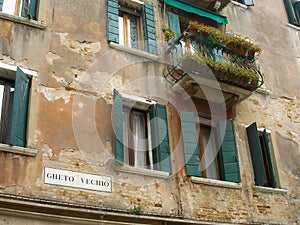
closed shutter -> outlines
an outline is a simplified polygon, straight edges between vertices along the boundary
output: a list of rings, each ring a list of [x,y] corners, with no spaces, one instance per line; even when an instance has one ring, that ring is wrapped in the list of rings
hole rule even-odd
[[[222,171],[222,179],[226,181],[235,182],[237,183],[240,182],[240,174],[238,156],[236,142],[235,134],[234,129],[234,125],[232,120],[227,120],[229,121],[220,121],[219,124],[219,132],[220,136],[224,135],[220,151],[220,156]]]
[[[284,3],[288,17],[289,23],[296,25],[299,25],[299,23],[297,19],[296,15],[294,11],[293,4],[292,6],[291,0],[283,0],[284,2]]]
[[[250,150],[255,179],[255,184],[261,186],[265,186],[267,182],[266,174],[265,173],[265,169],[263,161],[263,157],[261,148],[260,143],[259,136],[256,123],[254,123],[247,127],[247,133]]]
[[[112,42],[119,43],[119,29],[118,18],[119,12],[118,7],[118,0],[108,0],[107,3],[107,37],[109,42]]]
[[[37,19],[36,15],[37,7],[37,0],[30,0],[29,7],[28,17],[31,19],[35,20]]]
[[[158,104],[153,104],[155,105],[151,105],[149,109],[150,121],[151,132],[152,150],[153,161],[154,169],[162,171],[171,173],[171,159],[169,145],[168,124],[167,119],[167,115],[165,106]]]
[[[154,13],[153,6],[150,4],[146,2],[145,2],[142,8],[142,13],[143,27],[143,31],[144,41],[145,51],[146,51],[153,54],[158,54],[157,50],[156,35],[156,30],[155,26]]]
[[[267,133],[265,129],[264,128],[263,135],[263,140],[266,150],[266,155],[267,159],[268,169],[270,175],[270,179],[272,187],[276,187],[276,185],[274,173],[272,159],[269,145],[270,141]]]
[[[181,34],[180,25],[179,16],[176,14],[169,12],[168,14],[169,24],[170,30],[174,31],[176,34],[175,38],[178,38]]]
[[[116,90],[114,88],[114,104],[113,108],[114,122],[115,145],[115,157],[118,162],[123,163],[124,163],[124,158],[123,131],[123,110],[122,97],[120,93]]]
[[[11,120],[9,140],[9,143],[16,146],[25,147],[26,145],[27,120],[28,110],[29,97],[30,91],[30,80],[24,72],[19,68],[17,68],[14,93]]]
[[[182,137],[184,150],[184,156],[185,160],[186,172],[187,176],[194,176],[201,177],[202,173],[200,167],[200,155],[198,143],[198,138],[195,121],[194,113],[192,112],[180,112],[181,126]]]
[[[0,11],[2,11],[3,4],[3,0],[0,0]]]

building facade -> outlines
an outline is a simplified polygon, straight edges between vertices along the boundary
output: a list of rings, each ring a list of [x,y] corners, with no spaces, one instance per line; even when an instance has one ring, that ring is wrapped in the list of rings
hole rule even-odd
[[[0,224],[123,224],[300,224],[300,136],[299,86],[300,62],[300,0],[253,1],[249,0],[201,0],[111,0],[69,1],[26,0],[18,1],[0,0],[0,92],[1,96],[0,151]]]

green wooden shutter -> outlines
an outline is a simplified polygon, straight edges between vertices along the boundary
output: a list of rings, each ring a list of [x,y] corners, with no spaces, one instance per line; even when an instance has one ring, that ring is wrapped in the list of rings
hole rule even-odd
[[[290,23],[295,25],[299,25],[299,23],[297,19],[296,15],[294,11],[293,4],[292,6],[291,0],[283,0],[284,2],[284,3],[286,10],[289,22]]]
[[[109,42],[112,42],[119,43],[119,29],[118,18],[119,12],[118,7],[118,0],[108,0],[107,3],[107,37]]]
[[[267,181],[264,164],[263,161],[263,157],[261,148],[260,143],[259,136],[256,123],[254,123],[247,127],[247,133],[250,150],[253,168],[254,169],[255,183],[257,185],[262,186],[266,185]]]
[[[0,0],[0,11],[2,11],[3,4],[3,0]]]
[[[30,0],[29,6],[29,10],[28,15],[30,19],[36,20],[37,18],[36,19],[37,5],[37,0]]]
[[[153,54],[158,54],[157,49],[156,36],[156,32],[155,23],[153,6],[150,4],[146,2],[143,4],[142,11],[143,29],[144,43],[145,51],[146,51]]]
[[[298,19],[298,25],[300,25],[300,0],[295,0],[293,4],[294,5],[294,9],[296,16]]]
[[[169,145],[168,124],[167,119],[167,115],[165,106],[159,104],[155,104],[150,106],[149,111],[150,119],[151,135],[152,147],[153,145],[152,152],[154,168],[153,169],[171,173],[171,159]]]
[[[180,112],[181,125],[181,129],[183,142],[186,171],[187,176],[196,176],[201,177],[202,175],[200,164],[200,155],[198,143],[198,136],[197,134],[195,121],[194,114],[193,112],[182,112],[184,111]]]
[[[113,108],[114,122],[115,145],[115,157],[118,162],[123,163],[124,163],[124,158],[123,131],[123,110],[122,97],[120,93],[116,90],[114,88],[114,104]]]
[[[240,182],[240,173],[238,157],[236,142],[235,134],[234,129],[234,125],[232,120],[227,120],[229,121],[220,121],[219,124],[219,134],[222,138],[223,135],[223,140],[221,144],[220,155],[221,164],[222,170],[222,179],[226,181],[235,182],[237,183]]]
[[[169,26],[172,31],[176,32],[176,37],[174,38],[178,38],[181,34],[180,25],[179,16],[176,14],[169,12],[168,15],[169,22]]]
[[[272,187],[276,187],[276,185],[274,173],[272,160],[271,153],[269,146],[270,141],[269,140],[268,135],[265,129],[264,128],[263,135],[263,141],[265,146],[266,152],[267,161],[268,165],[268,169],[270,176],[271,183]]]
[[[26,145],[27,120],[28,110],[28,106],[30,90],[30,80],[24,72],[19,68],[17,68],[14,93],[11,120],[9,140],[9,143],[16,146],[25,147]]]

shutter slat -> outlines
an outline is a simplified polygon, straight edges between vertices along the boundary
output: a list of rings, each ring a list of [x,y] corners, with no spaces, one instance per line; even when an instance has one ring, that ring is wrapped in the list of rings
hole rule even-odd
[[[151,133],[152,149],[153,165],[155,170],[158,170],[171,173],[171,159],[169,145],[168,124],[167,119],[167,115],[165,106],[159,104],[155,104],[150,106],[149,111],[150,121]],[[163,119],[164,123],[161,123]]]
[[[176,14],[170,12],[168,13],[169,25],[170,29],[176,33],[176,34],[175,38],[179,37],[181,33],[180,29],[180,25],[179,16]]]
[[[240,182],[240,173],[239,166],[237,149],[233,123],[232,119],[227,121],[220,121],[219,124],[219,134],[221,138],[224,135],[220,151],[220,156],[222,171],[223,180],[237,183]]]
[[[114,104],[113,108],[114,122],[114,126],[115,146],[115,157],[118,162],[123,163],[124,163],[124,155],[123,128],[123,109],[122,96],[118,91],[114,89]]]
[[[119,43],[119,33],[118,16],[119,12],[118,7],[118,0],[108,0],[107,3],[107,37],[109,42],[112,42]]]
[[[271,153],[269,146],[270,141],[269,140],[268,135],[265,129],[264,129],[263,133],[263,137],[264,143],[266,150],[266,154],[268,166],[268,170],[270,174],[270,178],[272,187],[276,187],[276,185],[274,173],[272,160]]]
[[[157,51],[156,32],[155,23],[153,6],[150,4],[146,2],[145,2],[142,8],[142,13],[143,27],[143,31],[144,41],[145,51],[150,52],[148,53],[156,54],[157,56]]]
[[[13,101],[11,120],[9,140],[8,142],[13,145],[23,147],[27,146],[26,145],[27,120],[28,111],[28,107],[30,90],[30,80],[24,72],[19,68],[17,68]]]
[[[196,129],[195,118],[193,112],[180,112],[181,127],[184,129],[181,129],[183,142],[186,171],[187,176],[194,176],[201,177],[202,173],[200,167],[200,155],[198,143],[198,137]]]
[[[260,143],[259,136],[256,123],[253,123],[246,129],[247,131],[248,140],[250,149],[251,156],[255,179],[255,184],[258,185],[262,186],[266,185],[267,181],[266,175],[265,172],[265,167],[263,161],[263,157],[261,148]]]

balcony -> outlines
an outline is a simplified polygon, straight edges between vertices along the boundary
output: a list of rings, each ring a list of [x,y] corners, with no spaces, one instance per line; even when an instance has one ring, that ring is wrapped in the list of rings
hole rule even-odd
[[[190,22],[188,27],[182,35],[175,40],[169,41],[169,48],[167,51],[167,57],[169,61],[169,65],[164,70],[163,75],[174,88],[185,90],[190,96],[202,99],[206,99],[208,93],[213,96],[215,92],[221,89],[227,106],[230,107],[248,97],[259,87],[263,84],[263,76],[256,65],[256,61],[261,50],[259,47],[244,37],[231,34],[224,34],[212,27],[194,22]],[[214,99],[214,102],[219,103],[220,99]]]
[[[170,1],[182,3],[186,4],[190,4],[196,6],[200,6],[198,7],[204,8],[208,10],[216,12],[220,12],[230,1],[231,0],[201,0],[203,1],[195,0],[175,0],[177,1],[171,0],[165,0],[166,3],[170,2]]]

